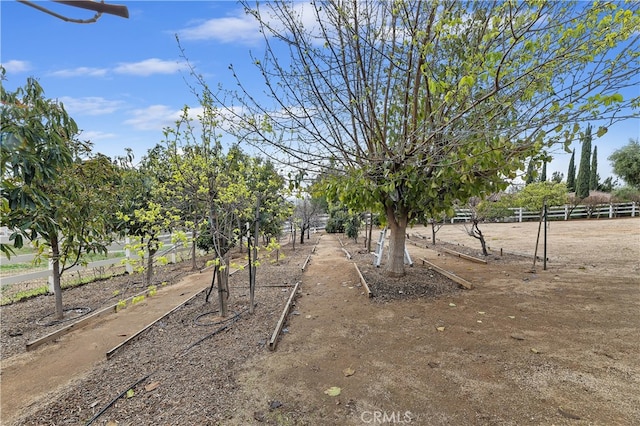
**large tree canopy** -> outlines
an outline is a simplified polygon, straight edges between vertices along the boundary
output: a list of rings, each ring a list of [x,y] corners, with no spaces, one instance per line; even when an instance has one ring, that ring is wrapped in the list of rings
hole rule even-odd
[[[110,241],[115,219],[112,210],[115,198],[115,188],[119,180],[117,171],[108,158],[101,156],[90,157],[90,144],[78,140],[78,130],[75,122],[67,113],[62,104],[44,97],[44,91],[35,79],[29,78],[25,86],[9,93],[0,84],[0,95],[2,103],[0,127],[2,184],[1,193],[1,216],[0,225],[8,227],[12,232],[10,239],[15,247],[20,248],[25,237],[39,247],[39,254],[53,262],[53,290],[55,297],[57,319],[61,319],[64,315],[60,278],[64,271],[83,261],[85,255],[92,252],[107,253],[106,247]],[[0,249],[8,255],[13,251],[9,245],[1,244]]]
[[[631,139],[628,144],[612,153],[608,158],[611,162],[614,173],[622,178],[629,185],[640,189],[640,143],[639,139]]]
[[[405,229],[412,218],[449,208],[455,199],[462,200],[502,188],[505,178],[512,178],[532,155],[537,163],[542,149],[560,143],[568,144],[579,131],[579,122],[597,117],[610,123],[626,118],[623,112],[640,105],[639,98],[625,99],[620,90],[632,85],[639,68],[638,28],[640,20],[637,4],[565,2],[475,2],[406,0],[366,2],[349,0],[305,3],[275,2],[245,6],[260,24],[265,40],[265,54],[253,60],[263,77],[269,102],[248,87],[249,77],[236,75],[241,89],[234,106],[225,95],[210,94],[240,120],[238,129],[246,140],[257,140],[259,148],[274,147],[293,163],[320,170],[332,166],[337,177],[327,189],[353,208],[376,208],[385,212],[392,234],[387,272],[396,275],[404,274],[403,257]]]

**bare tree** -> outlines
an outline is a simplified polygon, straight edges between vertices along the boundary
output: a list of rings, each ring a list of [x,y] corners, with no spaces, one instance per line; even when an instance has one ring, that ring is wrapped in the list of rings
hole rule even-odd
[[[265,53],[252,59],[264,80],[268,101],[242,83],[252,78],[236,74],[240,90],[232,106],[225,94],[212,95],[238,119],[238,136],[256,143],[256,148],[274,150],[293,166],[319,170],[333,169],[326,191],[359,212],[370,208],[384,213],[391,232],[388,275],[403,276],[406,226],[425,211],[444,211],[456,201],[506,188],[505,178],[513,178],[529,158],[557,144],[570,143],[581,127],[572,125],[596,115],[611,123],[629,116],[624,109],[638,103],[638,98],[624,98],[618,91],[631,86],[640,69],[637,56],[640,20],[637,4],[565,4],[561,2],[437,2],[417,0],[379,1],[334,1],[303,3],[277,1],[245,7],[257,20],[264,35]]]

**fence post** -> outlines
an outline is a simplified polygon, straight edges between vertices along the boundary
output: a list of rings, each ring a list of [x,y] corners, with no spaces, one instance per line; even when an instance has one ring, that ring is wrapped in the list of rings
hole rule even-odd
[[[565,215],[564,219],[566,222],[569,218],[569,207],[566,203],[564,206],[564,215]]]
[[[523,209],[521,206],[518,210],[518,222],[520,222],[521,223],[523,219]]]
[[[609,217],[610,219],[614,217],[614,216],[613,212],[614,214],[613,204],[610,203],[609,208]]]
[[[635,217],[636,206],[636,202],[634,202],[636,201],[632,202],[632,206],[631,217]]]
[[[175,243],[173,237],[173,233],[170,233],[171,237],[170,242],[171,242],[173,246],[171,250],[171,259],[170,263],[175,264],[176,262],[177,240]]]
[[[54,294],[54,286],[53,265],[53,260],[51,256],[49,256],[48,263],[48,268],[49,272],[48,279],[48,288],[49,294]]]
[[[130,246],[131,240],[129,236],[128,235],[125,239],[125,256],[126,258],[125,269],[128,274],[132,274],[133,272],[133,267],[131,264],[131,251]]]

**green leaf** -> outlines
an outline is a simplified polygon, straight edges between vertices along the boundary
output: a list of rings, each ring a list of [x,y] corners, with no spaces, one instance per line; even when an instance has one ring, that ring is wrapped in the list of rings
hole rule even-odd
[[[608,132],[608,128],[603,126],[600,126],[597,131],[596,133],[597,137],[601,137],[607,133]]]
[[[341,388],[339,387],[335,387],[335,386],[325,390],[324,393],[332,397],[339,396],[341,393]]]
[[[133,389],[129,389],[126,394],[126,398],[132,398],[135,394],[134,390]]]

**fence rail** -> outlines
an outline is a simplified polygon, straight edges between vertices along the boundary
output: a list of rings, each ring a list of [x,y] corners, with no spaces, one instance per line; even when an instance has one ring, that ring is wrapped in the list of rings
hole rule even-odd
[[[565,220],[591,218],[606,218],[633,217],[640,216],[640,206],[633,201],[628,203],[619,203],[573,206],[569,205],[549,207],[547,211],[547,218],[550,220]],[[502,221],[509,222],[518,222],[539,220],[542,212],[530,211],[520,208],[510,208],[512,215],[501,218]],[[473,214],[471,209],[456,209],[456,215],[450,219],[451,223],[460,222],[468,222],[472,219]]]

